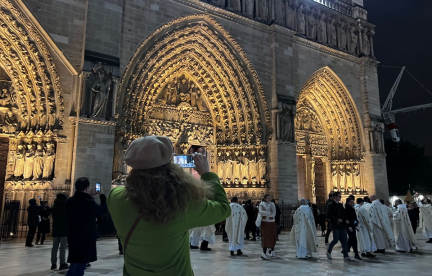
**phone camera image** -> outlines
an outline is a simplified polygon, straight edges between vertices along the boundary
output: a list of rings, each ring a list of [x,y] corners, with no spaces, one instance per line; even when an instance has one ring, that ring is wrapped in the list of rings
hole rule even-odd
[[[100,183],[96,183],[96,191],[99,192],[100,192],[101,188],[101,184]]]
[[[184,168],[195,168],[194,160],[193,159],[192,155],[176,155],[173,157],[173,161],[174,163],[179,165]]]

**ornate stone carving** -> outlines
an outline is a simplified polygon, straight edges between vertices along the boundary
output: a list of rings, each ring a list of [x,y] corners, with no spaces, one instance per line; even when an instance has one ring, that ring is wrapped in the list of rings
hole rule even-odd
[[[285,10],[286,6],[284,0],[275,0],[275,22],[282,26],[285,26],[286,18],[286,12]]]
[[[336,20],[337,19],[333,18],[328,23],[328,43],[330,46],[337,47],[337,39],[336,24]]]
[[[292,105],[282,104],[282,109],[279,113],[279,122],[280,120],[278,131],[279,137],[278,137],[281,141],[286,142],[293,142],[294,140],[294,106]]]
[[[308,13],[307,18],[307,22],[306,35],[309,39],[316,40],[317,36],[317,21],[315,17],[316,16],[314,10],[312,10]]]
[[[258,18],[266,22],[268,21],[269,17],[269,4],[268,0],[256,0],[259,4],[257,8],[258,14]]]
[[[290,5],[289,1],[285,1],[286,9],[285,7],[286,13],[286,26],[291,29],[295,29],[296,24],[295,23],[295,12],[294,8]]]
[[[352,54],[357,54],[358,36],[356,33],[357,32],[354,26],[353,25],[349,31],[348,30],[349,34],[348,49],[348,51]]]
[[[305,35],[306,33],[306,20],[305,15],[303,12],[303,7],[301,4],[297,10],[297,30],[299,34]]]
[[[318,42],[323,43],[327,43],[327,31],[326,14],[324,13],[322,13],[318,23]]]
[[[368,31],[366,28],[362,33],[362,54],[364,54],[366,56],[370,56],[371,52],[371,45],[370,40],[368,35]]]
[[[245,15],[252,18],[254,15],[255,1],[257,0],[243,0],[244,8],[243,10]]]
[[[383,139],[383,135],[384,129],[382,125],[378,123],[375,123],[372,133],[372,139],[373,143],[371,147],[375,153],[380,154],[384,153]]]

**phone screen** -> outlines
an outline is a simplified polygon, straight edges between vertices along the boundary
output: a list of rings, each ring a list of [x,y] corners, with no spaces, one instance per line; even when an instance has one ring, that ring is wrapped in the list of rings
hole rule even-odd
[[[179,165],[184,168],[195,168],[194,160],[193,159],[192,155],[174,155],[173,157],[173,161],[174,163]]]
[[[100,192],[101,188],[101,184],[100,183],[96,183],[96,192]]]

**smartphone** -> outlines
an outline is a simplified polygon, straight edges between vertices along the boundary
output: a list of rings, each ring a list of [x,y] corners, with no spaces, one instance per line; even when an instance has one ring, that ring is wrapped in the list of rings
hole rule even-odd
[[[174,155],[173,158],[173,163],[177,164],[184,168],[195,168],[194,160],[193,159],[192,155]]]
[[[96,192],[100,192],[101,190],[101,185],[98,181],[98,183],[96,183],[96,190],[95,188]]]

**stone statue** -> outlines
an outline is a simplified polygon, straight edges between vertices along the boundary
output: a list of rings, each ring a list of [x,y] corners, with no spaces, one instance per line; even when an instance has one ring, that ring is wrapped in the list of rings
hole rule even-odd
[[[247,178],[245,179],[249,180],[249,166],[250,160],[246,157],[245,156],[241,165],[241,171],[242,179]]]
[[[320,19],[318,23],[318,33],[317,38],[318,36],[318,42],[326,44],[327,42],[327,24],[325,20],[326,14],[324,13],[322,13]]]
[[[47,147],[45,152],[44,159],[44,165],[42,177],[45,179],[50,179],[52,176],[54,168],[55,152],[54,144],[52,143],[47,143],[46,147]]]
[[[297,11],[297,31],[301,34],[305,35],[305,31],[306,25],[305,16],[303,12],[303,7],[304,6],[300,5]]]
[[[328,41],[329,45],[337,47],[337,36],[336,29],[335,20],[334,17],[328,25]]]
[[[288,1],[284,2],[286,3],[286,23],[287,27],[291,29],[295,29],[295,13],[293,8],[289,5]]]
[[[108,99],[110,94],[112,81],[110,77],[102,67],[103,66],[99,66],[95,71],[97,75],[97,80],[92,84],[91,90],[93,95],[92,99],[93,99],[92,109],[90,115],[92,117],[105,118],[108,104]]]
[[[126,172],[123,159],[125,150],[126,150],[125,146],[123,144],[123,137],[119,136],[114,146],[114,155],[113,172],[118,174],[121,175],[125,174]]]
[[[337,165],[333,164],[331,166],[331,175],[332,183],[333,187],[338,187],[338,180],[337,178],[338,174],[337,169]]]
[[[16,120],[11,110],[8,110],[5,115],[4,121],[2,127],[3,132],[6,133],[14,133],[16,130],[18,125]]]
[[[235,11],[236,12],[240,12],[241,10],[241,5],[240,0],[228,0],[228,9],[231,10]]]
[[[243,178],[240,176],[242,176],[241,169],[241,165],[239,161],[240,160],[230,160],[230,162],[232,162],[233,173],[232,178],[237,179],[239,179]]]
[[[27,146],[27,150],[25,154],[24,172],[23,175],[24,179],[28,180],[31,179],[31,178],[33,174],[34,164],[35,152],[34,145],[32,144],[28,144]]]
[[[339,28],[339,48],[343,49],[341,50],[346,50],[347,48],[347,40],[346,25],[344,21],[341,21]]]
[[[171,100],[173,95],[174,90],[171,86],[171,83],[168,83],[165,89],[165,97],[164,99],[166,104],[171,104]]]
[[[275,0],[275,21],[280,25],[285,26],[285,19],[286,13],[285,8],[285,4],[283,0]]]
[[[7,88],[2,88],[0,92],[0,106],[7,106],[11,104],[11,97]]]
[[[351,164],[347,164],[346,167],[346,186],[348,189],[352,189],[353,180],[352,169]]]
[[[260,158],[257,163],[258,167],[259,174],[258,172],[259,179],[261,182],[261,184],[263,184],[262,180],[265,180],[266,172],[266,164],[265,159]]]
[[[352,27],[350,31],[349,30],[350,38],[348,44],[348,51],[352,54],[357,54],[357,50],[358,38],[357,34],[355,32],[355,27]]]
[[[22,176],[24,172],[25,161],[24,157],[25,158],[26,151],[23,145],[21,144],[19,144],[17,149],[15,157],[15,161],[14,176],[17,177],[17,178]]]
[[[282,111],[280,115],[280,139],[283,141],[288,141],[292,142],[294,139],[294,127],[293,129],[294,122],[294,118],[292,109],[291,109],[287,106],[285,106]]]
[[[315,162],[313,159],[311,162],[311,183],[313,187],[315,184]]]
[[[221,182],[222,183],[225,178],[224,175],[224,162],[221,160],[219,160],[218,163],[218,169],[217,167],[218,176]]]
[[[196,88],[194,83],[191,83],[189,91],[191,99],[191,106],[193,107],[197,107],[198,103],[197,104],[199,97],[197,92],[197,88]]]
[[[243,2],[245,6],[244,7],[243,11],[245,12],[248,17],[253,17],[254,13],[255,0],[244,0]]]
[[[354,186],[356,189],[360,188],[360,165],[356,163],[353,166],[353,170],[352,172],[353,176],[353,180]]]
[[[224,164],[224,175],[227,183],[232,180],[233,170],[232,163],[228,161],[227,160]]]
[[[269,17],[269,11],[268,0],[258,0],[260,5],[259,6],[259,18],[265,21],[268,21]]]
[[[371,50],[371,46],[369,38],[367,34],[367,33],[366,29],[362,34],[362,53],[366,56],[370,56]]]
[[[383,151],[382,143],[382,139],[381,134],[382,136],[381,129],[379,127],[375,127],[374,132],[373,130],[373,135],[374,149],[376,153],[382,153]]]
[[[197,92],[197,99],[196,101],[197,107],[199,111],[203,111],[203,112],[207,111],[207,109],[204,104],[203,102],[203,98],[202,97],[203,93],[199,90]]]
[[[43,151],[42,145],[38,144],[37,147],[35,154],[34,160],[33,175],[34,176],[33,179],[40,179],[42,175],[43,169],[44,149]]]
[[[308,21],[307,25],[306,34],[308,38],[315,40],[317,36],[317,21],[314,14],[313,9],[308,15],[307,17]]]
[[[345,169],[345,165],[343,164],[339,164],[339,171],[338,169],[339,177],[339,182],[341,190],[341,191],[345,191],[346,178]]]
[[[181,103],[182,102],[189,103],[190,105],[190,97],[189,88],[190,88],[188,83],[187,82],[187,81],[184,77],[179,84],[178,87],[178,91]]]

